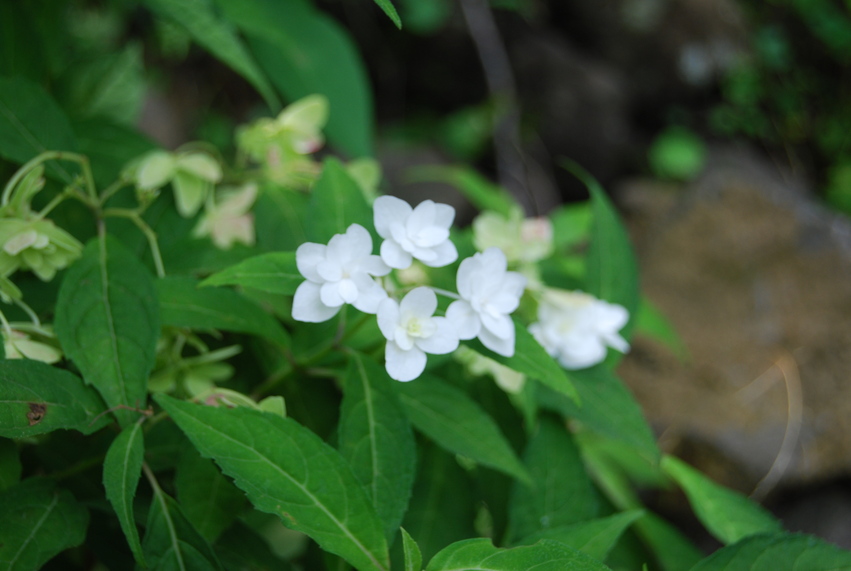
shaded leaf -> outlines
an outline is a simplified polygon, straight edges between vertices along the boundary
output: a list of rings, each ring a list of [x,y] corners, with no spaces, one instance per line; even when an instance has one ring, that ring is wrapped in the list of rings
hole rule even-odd
[[[534,545],[503,549],[494,547],[489,539],[470,539],[452,544],[433,557],[425,571],[461,571],[465,570],[484,571],[527,571],[531,569],[538,571],[606,571],[607,567],[584,554],[558,542],[543,540]]]
[[[246,408],[224,409],[191,404],[158,394],[157,401],[166,410],[204,456],[213,458],[225,474],[230,475],[258,510],[279,515],[286,526],[308,535],[327,551],[340,555],[359,570],[385,569],[389,567],[387,548],[381,523],[362,489],[342,457],[314,434],[291,419]]]
[[[108,415],[101,415],[107,409],[96,391],[84,385],[82,379],[66,371],[51,366],[39,361],[27,360],[1,360],[0,365],[0,436],[8,438],[22,438],[50,432],[57,429],[75,429],[87,435],[110,423]]]
[[[392,381],[384,369],[371,360],[355,353],[350,359],[345,378],[344,393],[339,424],[339,449],[341,454],[349,463],[356,477],[363,487],[384,524],[385,533],[388,539],[393,537],[406,511],[414,480],[416,456],[416,446],[410,425],[392,385]]]
[[[547,539],[563,543],[600,561],[604,561],[612,548],[627,528],[644,513],[639,510],[631,510],[606,517],[560,527],[552,528],[535,533],[522,539],[517,545],[528,545],[533,544],[541,539]]]
[[[843,550],[836,546],[816,537],[799,534],[784,533],[753,536],[719,550],[693,567],[692,571],[836,571],[851,569],[851,552]]]
[[[373,228],[373,213],[357,183],[349,175],[340,161],[332,156],[325,160],[322,172],[312,191],[307,213],[310,223],[307,227],[309,241],[325,244],[336,234],[343,234],[351,224],[356,223],[369,230],[375,239]]]
[[[7,489],[18,483],[22,472],[22,467],[15,442],[6,438],[0,438],[0,491]]]
[[[504,189],[487,180],[473,168],[466,166],[425,166],[410,169],[407,173],[407,181],[412,182],[442,182],[453,186],[459,191],[475,206],[482,211],[490,210],[497,212],[505,217],[510,217],[513,209],[517,207],[516,203],[509,193]]]
[[[94,117],[81,120],[73,120],[72,125],[78,140],[80,153],[87,155],[91,162],[95,182],[100,188],[104,188],[116,180],[124,167],[130,160],[156,148],[156,144],[134,128],[100,117]],[[134,228],[137,234],[139,229]]]
[[[306,279],[297,270],[294,252],[274,252],[249,258],[212,275],[200,283],[201,286],[236,285],[273,293],[288,295],[293,295],[298,286]]]
[[[526,483],[530,483],[530,476],[491,417],[462,391],[433,377],[424,374],[414,382],[397,384],[396,388],[411,423],[419,430],[447,450],[469,458],[484,465],[501,471]]]
[[[89,520],[89,513],[68,491],[55,489],[53,480],[30,478],[0,493],[0,568],[10,571],[29,571],[37,569],[60,552],[83,543]]]
[[[214,542],[222,532],[230,526],[246,505],[244,493],[233,485],[219,470],[212,461],[201,457],[191,446],[184,451],[175,473],[175,486],[178,500],[186,517],[207,541]]]
[[[136,560],[140,565],[145,566],[145,562],[138,530],[135,523],[133,504],[141,473],[144,456],[144,439],[141,424],[137,422],[127,426],[111,444],[104,460],[103,473],[103,482],[107,497],[116,513],[125,536]]]
[[[308,241],[307,232],[308,219],[306,214],[308,206],[309,198],[306,194],[279,187],[272,184],[262,185],[262,191],[254,207],[255,225],[258,249],[269,251],[295,251],[299,245]]]
[[[288,571],[292,568],[287,562],[277,557],[272,551],[267,541],[256,532],[241,521],[238,521],[221,535],[215,544],[215,549],[225,568],[231,571]]]
[[[95,387],[109,407],[141,408],[146,405],[147,380],[154,363],[156,345],[160,332],[157,298],[152,278],[141,262],[116,240],[108,237],[89,241],[80,259],[67,271],[59,291],[56,307],[55,328],[56,334],[67,356],[72,359],[83,375],[84,380]],[[113,413],[123,426],[137,419],[139,413],[118,408]]]

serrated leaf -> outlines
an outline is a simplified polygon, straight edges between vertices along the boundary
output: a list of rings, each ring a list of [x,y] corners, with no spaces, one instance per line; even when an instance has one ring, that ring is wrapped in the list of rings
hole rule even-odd
[[[534,545],[503,549],[494,547],[489,539],[469,539],[448,546],[432,558],[425,571],[527,571],[531,569],[538,571],[604,571],[609,568],[584,554],[558,542],[543,540]]]
[[[178,500],[186,517],[207,541],[215,542],[219,535],[233,523],[246,503],[244,493],[233,485],[220,471],[211,460],[203,458],[193,448],[187,448],[184,452],[175,474],[175,486]]]
[[[469,458],[488,467],[501,471],[526,483],[531,483],[529,474],[491,417],[462,391],[433,377],[424,374],[414,382],[397,384],[396,388],[411,423],[421,432],[449,451]]]
[[[700,472],[672,456],[664,456],[660,467],[679,484],[685,492],[696,515],[711,534],[725,544],[734,543],[750,535],[779,532],[783,529],[781,523],[759,505],[740,494],[715,483]]]
[[[404,563],[404,571],[422,571],[422,556],[419,547],[416,542],[408,533],[404,528],[400,528],[403,541]]]
[[[245,78],[260,94],[272,110],[280,107],[280,101],[268,80],[228,21],[220,18],[215,14],[209,1],[203,0],[145,0],[146,4],[161,16],[184,28],[198,44],[209,50],[212,54]]]
[[[95,390],[86,386],[80,378],[73,374],[38,361],[26,360],[2,360],[0,364],[0,436],[8,438],[23,438],[49,432],[58,429],[73,429],[90,435],[110,422],[103,402]]]
[[[357,354],[352,354],[345,377],[344,392],[339,425],[339,451],[348,462],[384,524],[385,533],[389,540],[394,535],[405,513],[413,484],[416,459],[416,446],[409,422],[393,388],[391,380],[384,369],[371,360]]]
[[[402,29],[402,22],[395,8],[392,3],[388,0],[374,0],[376,4],[380,7],[396,26],[398,29]]]
[[[249,258],[212,275],[201,282],[200,286],[238,285],[268,292],[286,295],[293,295],[298,287],[306,279],[298,272],[294,252],[274,252]]]
[[[258,335],[276,343],[282,347],[289,347],[291,343],[289,335],[278,322],[257,305],[233,290],[221,288],[199,288],[197,280],[187,277],[168,277],[159,279],[156,284],[158,294],[163,325],[199,329],[214,329]]]
[[[222,571],[222,567],[210,546],[186,518],[177,503],[160,489],[158,485],[154,489],[154,496],[148,516],[143,546],[146,559],[152,568],[185,571]]]
[[[124,428],[108,449],[103,465],[103,482],[107,498],[118,516],[119,522],[136,561],[144,567],[145,563],[140,538],[135,522],[133,504],[141,473],[144,456],[144,439],[141,424],[137,422]]]
[[[524,538],[516,544],[521,545],[531,545],[542,539],[546,539],[561,542],[600,561],[604,561],[612,547],[616,544],[623,532],[638,518],[644,513],[639,510],[631,510],[610,516],[565,526],[552,528],[538,532]]]
[[[0,438],[0,491],[6,490],[19,482],[22,471],[22,467],[15,442],[6,438]]]
[[[719,550],[692,567],[692,571],[851,571],[851,553],[814,536],[787,533],[753,536]]]
[[[502,364],[533,379],[536,379],[548,387],[572,400],[577,404],[582,402],[573,383],[562,367],[547,352],[529,332],[525,325],[515,319],[515,354],[511,357],[506,357],[495,353],[486,348],[477,340],[469,342],[470,346],[477,351]]]
[[[86,383],[94,386],[109,407],[145,407],[148,377],[154,364],[156,345],[160,332],[158,305],[152,277],[139,260],[115,239],[107,237],[89,241],[80,259],[67,271],[59,291],[56,307],[55,328],[56,334],[66,354],[80,370]],[[123,426],[135,421],[139,413],[119,408],[112,412]]]
[[[597,515],[598,505],[593,489],[573,439],[561,423],[545,415],[540,420],[538,428],[530,440],[523,457],[524,462],[534,482],[531,486],[515,485],[509,505],[511,536],[516,540],[548,528],[562,526],[593,518]]]
[[[330,156],[325,160],[322,172],[312,191],[307,213],[310,223],[307,228],[309,241],[325,244],[336,234],[343,234],[351,224],[357,223],[369,230],[374,238],[372,210],[367,203],[362,192],[340,161]]]
[[[560,413],[567,417],[578,419],[594,431],[631,445],[649,460],[656,461],[661,455],[653,435],[640,407],[630,392],[612,372],[603,366],[589,368],[571,372],[571,378],[579,396],[581,406],[543,386],[537,392],[536,397],[540,406]]]
[[[89,513],[68,491],[54,489],[55,483],[48,479],[30,478],[4,491],[0,497],[0,568],[10,571],[28,571],[41,568],[43,564],[65,549],[82,544],[85,538],[89,520]]]
[[[385,570],[389,567],[387,547],[381,523],[364,492],[341,456],[313,433],[291,419],[246,408],[224,409],[191,404],[159,394],[156,399],[186,434],[203,456],[213,458],[225,474],[230,475],[258,510],[278,515],[287,526],[311,537],[325,550],[339,555],[361,571],[378,569]]]

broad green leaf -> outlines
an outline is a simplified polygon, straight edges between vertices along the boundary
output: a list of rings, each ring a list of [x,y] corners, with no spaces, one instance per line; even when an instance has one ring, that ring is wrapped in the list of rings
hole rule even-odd
[[[720,541],[726,544],[734,543],[750,535],[778,532],[782,530],[782,524],[759,505],[740,494],[715,483],[700,472],[674,457],[665,455],[661,463],[661,468],[679,484],[685,492],[695,513],[708,531]]]
[[[531,545],[542,539],[547,539],[563,543],[600,561],[604,561],[612,548],[624,532],[643,512],[639,510],[632,510],[606,517],[560,527],[552,528],[535,533],[522,539],[517,545]]]
[[[228,20],[235,23],[247,36],[253,53],[275,87],[291,102],[315,93],[325,94],[330,104],[330,115],[326,130],[329,138],[334,145],[353,158],[373,155],[373,104],[367,73],[356,46],[339,24],[304,0],[291,0],[285,3],[275,0],[256,0],[250,3],[239,0],[217,0]]]
[[[144,567],[145,563],[138,531],[135,522],[133,505],[144,459],[144,438],[141,424],[137,422],[124,428],[111,444],[104,460],[103,475],[103,482],[107,498],[118,516],[119,522],[137,562]]]
[[[591,195],[592,216],[591,241],[589,245],[586,276],[588,291],[600,299],[624,306],[633,317],[638,308],[639,298],[638,272],[637,265],[627,233],[620,221],[616,210],[597,181],[578,165],[570,161],[566,161],[562,164],[586,185]]]
[[[343,458],[316,435],[291,419],[246,408],[224,409],[191,404],[158,394],[157,401],[170,415],[204,456],[213,458],[225,474],[230,475],[258,510],[278,515],[287,526],[311,537],[325,550],[340,555],[360,571],[389,569],[388,554],[382,525],[363,490]]]
[[[535,545],[515,547],[510,549],[501,549],[493,546],[490,540],[482,538],[465,540],[450,545],[434,556],[425,571],[527,571],[531,569],[538,571],[604,571],[609,568],[584,554],[556,541],[542,540]]]
[[[22,78],[0,78],[0,156],[18,163],[23,163],[47,150],[76,151],[77,143],[72,129],[67,118],[50,96],[38,85]]]
[[[412,424],[420,431],[447,450],[469,458],[479,463],[502,472],[520,480],[527,484],[531,483],[529,474],[491,417],[463,392],[435,377],[424,375],[411,383],[401,383],[396,386],[402,404]]]
[[[109,423],[105,405],[96,391],[84,385],[83,381],[73,374],[38,361],[28,360],[1,360],[0,365],[0,436],[8,438],[22,438],[50,432],[57,429],[74,429],[86,434],[92,433]]]
[[[592,221],[591,203],[583,203],[563,205],[549,215],[553,228],[553,240],[556,250],[562,250],[575,247],[583,243],[589,238]]]
[[[508,218],[517,206],[515,201],[507,191],[489,181],[472,168],[465,166],[427,166],[413,168],[408,171],[407,178],[410,182],[441,182],[451,185],[459,191],[475,206],[482,211],[489,210],[497,212]]]
[[[6,438],[0,438],[0,492],[11,487],[19,482],[22,470],[22,465],[18,453],[17,447],[14,441]]]
[[[201,457],[191,446],[185,450],[177,467],[175,478],[175,486],[178,500],[186,517],[207,541],[215,542],[219,535],[232,524],[246,504],[244,493],[233,485],[220,471],[212,461]]]
[[[28,571],[41,568],[43,564],[65,549],[83,544],[89,520],[88,511],[66,490],[54,489],[55,483],[49,479],[30,478],[0,493],[0,568],[10,571]]]
[[[201,286],[236,285],[284,295],[293,295],[298,286],[306,280],[297,269],[294,252],[274,252],[252,257],[227,268],[210,276],[202,282]]]
[[[643,542],[653,551],[659,564],[659,568],[665,571],[680,571],[684,569],[688,569],[703,557],[703,553],[679,530],[662,518],[652,513],[648,512],[634,523],[633,527]]]
[[[691,568],[691,571],[851,571],[851,551],[846,551],[817,537],[801,534],[780,533],[754,536],[720,549]]]
[[[258,335],[276,343],[282,347],[288,347],[291,342],[288,334],[278,322],[258,306],[235,291],[222,288],[199,288],[197,280],[187,277],[168,277],[157,280],[156,287],[159,297],[163,325],[199,329],[214,329]]]
[[[404,555],[404,571],[422,571],[422,556],[419,547],[416,542],[408,533],[404,528],[400,529],[402,535]]]
[[[44,47],[39,40],[35,23],[32,16],[32,7],[16,2],[2,2],[0,6],[0,36],[3,40],[0,44],[0,76],[19,76],[38,82],[44,78],[48,72],[44,51]]]
[[[477,340],[469,342],[473,349],[532,379],[536,379],[548,387],[572,400],[578,405],[582,401],[572,380],[558,362],[553,359],[521,322],[515,319],[515,354],[511,357],[506,357],[495,353],[486,348]]]
[[[635,332],[645,335],[660,342],[669,348],[680,359],[688,359],[688,350],[674,327],[658,308],[645,298],[642,298],[635,316]]]
[[[310,223],[307,228],[310,241],[325,244],[336,234],[343,234],[353,222],[359,224],[374,234],[372,210],[367,203],[362,192],[355,181],[351,178],[340,161],[330,156],[325,160],[322,172],[312,191],[307,214]]]
[[[154,363],[156,345],[160,332],[157,297],[153,279],[140,261],[115,239],[107,237],[88,241],[81,258],[67,271],[59,291],[56,307],[55,328],[57,336],[67,356],[74,361],[87,383],[95,387],[109,407],[143,408],[146,404],[147,380]],[[139,412],[118,408],[113,412],[123,426],[137,419]]]
[[[402,22],[395,8],[390,0],[374,0],[377,5],[384,11],[387,16],[391,19],[398,29],[402,29]]]
[[[246,79],[260,94],[272,110],[280,107],[280,102],[268,80],[253,58],[232,26],[227,20],[219,18],[214,12],[211,3],[207,0],[145,0],[146,4],[161,16],[184,28],[192,37],[199,44]]]
[[[353,353],[345,376],[344,393],[339,424],[339,451],[352,468],[356,477],[363,487],[384,524],[385,534],[391,539],[399,526],[407,507],[415,474],[416,446],[409,422],[385,370],[370,359]]]
[[[279,187],[272,184],[262,185],[262,190],[253,210],[255,217],[255,225],[258,248],[264,251],[294,251],[303,243],[309,241],[307,235],[307,227],[309,223],[307,212],[309,198],[306,194]]]
[[[515,485],[510,502],[510,523],[511,537],[516,540],[548,528],[558,527],[594,518],[598,511],[597,500],[577,448],[563,423],[548,416],[543,416],[524,453],[523,459],[528,471],[532,476],[532,486]]]
[[[581,406],[546,387],[539,387],[536,396],[540,406],[579,420],[594,431],[629,444],[639,451],[648,459],[654,461],[660,457],[660,452],[656,444],[655,439],[639,405],[629,391],[615,375],[603,366],[595,367],[571,372],[571,378],[578,393]]]
[[[149,512],[143,544],[145,557],[151,568],[185,571],[222,571],[222,567],[216,556],[207,542],[186,518],[179,506],[173,499],[162,491],[157,484],[154,490],[154,495]]]

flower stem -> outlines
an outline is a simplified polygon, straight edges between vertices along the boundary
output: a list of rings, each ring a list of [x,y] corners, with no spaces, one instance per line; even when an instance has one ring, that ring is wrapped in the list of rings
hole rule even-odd
[[[448,297],[452,299],[459,300],[461,299],[460,295],[450,291],[435,287],[429,286],[435,293]]]
[[[120,217],[129,219],[134,223],[147,238],[155,264],[157,276],[161,278],[165,276],[165,272],[157,240],[156,234],[144,220],[140,217],[137,211],[125,209],[111,208],[103,211],[103,217]]]

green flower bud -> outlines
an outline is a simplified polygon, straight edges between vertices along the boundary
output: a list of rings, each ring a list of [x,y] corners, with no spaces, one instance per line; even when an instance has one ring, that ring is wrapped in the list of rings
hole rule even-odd
[[[3,329],[0,333],[2,333],[5,355],[6,359],[28,359],[41,361],[48,364],[52,364],[58,362],[62,357],[62,353],[57,347],[32,339],[27,333],[14,329],[9,330]]]
[[[50,220],[42,219],[29,221],[13,218],[4,220],[0,230],[0,275],[6,276],[18,269],[31,270],[43,281],[50,281],[57,271],[64,268],[81,255],[83,245],[71,235],[54,225]]]
[[[145,203],[156,197],[160,189],[168,183],[172,183],[178,212],[184,217],[191,217],[198,211],[215,184],[222,179],[222,169],[215,159],[202,152],[171,153],[157,149],[132,163],[125,170],[125,175],[136,183],[139,201]]]

